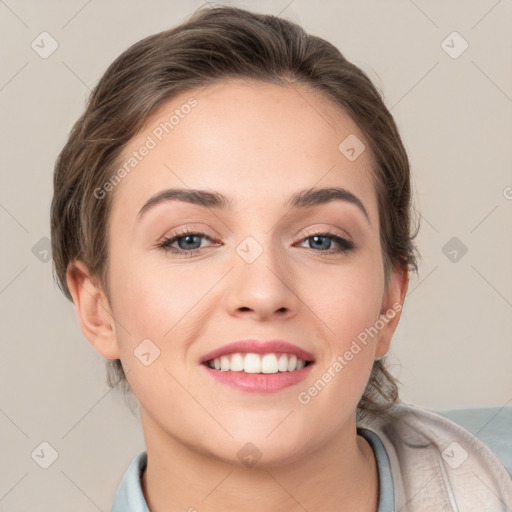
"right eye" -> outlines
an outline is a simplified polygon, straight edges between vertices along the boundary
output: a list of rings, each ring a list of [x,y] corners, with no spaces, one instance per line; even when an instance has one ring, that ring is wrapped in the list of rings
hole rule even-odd
[[[201,239],[205,239],[211,242],[211,238],[206,234],[199,232],[193,232],[186,230],[181,232],[175,233],[165,238],[158,244],[158,248],[164,250],[164,252],[184,256],[193,256],[202,249],[201,244]],[[177,248],[172,246],[177,243]]]

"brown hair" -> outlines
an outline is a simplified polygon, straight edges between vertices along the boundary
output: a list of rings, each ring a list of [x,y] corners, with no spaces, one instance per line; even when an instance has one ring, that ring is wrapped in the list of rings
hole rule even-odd
[[[268,82],[284,86],[297,84],[308,87],[347,112],[364,134],[373,158],[373,171],[378,202],[382,252],[387,286],[393,266],[397,265],[417,272],[416,251],[413,240],[419,229],[412,233],[412,204],[409,161],[397,127],[381,96],[365,73],[349,61],[329,42],[308,34],[299,26],[287,20],[232,7],[199,8],[187,21],[174,28],[148,37],[131,46],[110,65],[91,94],[85,111],[72,128],[69,138],[56,162],[54,177],[54,195],[51,207],[51,233],[54,268],[61,291],[72,301],[66,280],[66,271],[69,263],[79,259],[87,265],[92,275],[97,277],[108,298],[108,222],[113,193],[98,197],[97,189],[111,179],[119,165],[123,149],[164,102],[179,94],[226,78],[239,78]],[[398,386],[381,359],[375,362],[365,391],[358,405],[358,415],[361,420],[368,412],[383,413],[398,399]],[[131,391],[120,360],[107,360],[107,380],[111,388],[120,384],[125,394]]]

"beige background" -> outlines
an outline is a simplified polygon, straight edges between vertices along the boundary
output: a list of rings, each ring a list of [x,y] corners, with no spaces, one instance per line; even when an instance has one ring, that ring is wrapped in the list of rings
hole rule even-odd
[[[512,400],[512,267],[512,0],[494,1],[332,1],[279,0],[229,3],[287,17],[302,24],[308,31],[329,40],[372,77],[397,121],[412,162],[416,204],[423,217],[418,243],[423,257],[418,278],[413,276],[392,351],[393,373],[402,381],[401,392],[403,400],[433,409],[479,406],[503,406]],[[51,262],[45,260],[45,237],[49,237],[49,210],[54,162],[74,121],[83,110],[87,96],[110,62],[131,44],[148,35],[172,27],[201,5],[201,1],[36,1],[8,0],[0,3],[1,62],[0,91],[2,159],[0,206],[2,264],[0,270],[0,303],[2,318],[2,356],[0,360],[0,439],[2,454],[0,477],[0,511],[108,511],[117,485],[131,458],[145,447],[138,421],[117,394],[107,388],[103,361],[81,334],[73,308],[52,282]],[[45,60],[30,47],[43,30],[49,32],[60,46]],[[44,471],[30,456],[46,440],[59,454],[54,464]],[[442,42],[456,30],[470,46],[455,59],[443,49]],[[467,247],[467,253],[454,263],[444,254],[443,247],[454,236]],[[447,41],[452,53],[461,49],[463,41],[450,36]]]

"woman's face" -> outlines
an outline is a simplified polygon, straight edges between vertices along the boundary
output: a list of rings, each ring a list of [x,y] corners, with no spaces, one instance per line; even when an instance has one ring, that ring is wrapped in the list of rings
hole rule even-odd
[[[147,444],[173,441],[199,452],[241,465],[244,454],[261,458],[261,463],[278,464],[301,457],[354,425],[356,407],[366,385],[375,358],[385,355],[399,315],[395,306],[400,298],[400,276],[394,273],[391,287],[385,291],[376,194],[372,178],[370,154],[361,132],[348,116],[306,89],[237,81],[223,82],[181,95],[166,103],[124,151],[125,171],[107,193],[114,194],[109,243],[109,281],[117,351],[140,407]],[[247,346],[227,351],[242,355],[224,359],[222,364],[245,365],[245,372],[209,368],[203,359],[212,351],[239,340],[260,340],[263,354],[246,356],[257,349]],[[299,371],[279,371],[293,365],[293,353],[303,350],[312,362]],[[328,188],[345,189],[344,195],[311,195],[303,191]],[[214,194],[208,203],[198,194],[185,201],[195,189]],[[390,324],[377,323],[391,309],[395,318]],[[295,347],[264,345],[271,340],[284,340]],[[181,195],[170,196],[173,189],[182,189]]]

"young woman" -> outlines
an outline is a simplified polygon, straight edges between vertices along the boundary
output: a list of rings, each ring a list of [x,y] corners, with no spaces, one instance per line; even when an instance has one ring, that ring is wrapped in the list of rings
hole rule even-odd
[[[416,270],[409,161],[393,119],[369,78],[328,42],[308,34],[290,21],[228,7],[202,8],[178,28],[151,36],[130,47],[105,72],[57,161],[51,214],[53,255],[57,277],[66,296],[74,302],[82,330],[95,349],[108,360],[109,383],[136,395],[147,449],[134,458],[117,490],[112,511],[350,511],[354,512],[476,510],[501,511],[512,505],[512,484],[504,468],[488,448],[457,425],[433,413],[401,402],[384,360],[402,311],[410,272]]]

